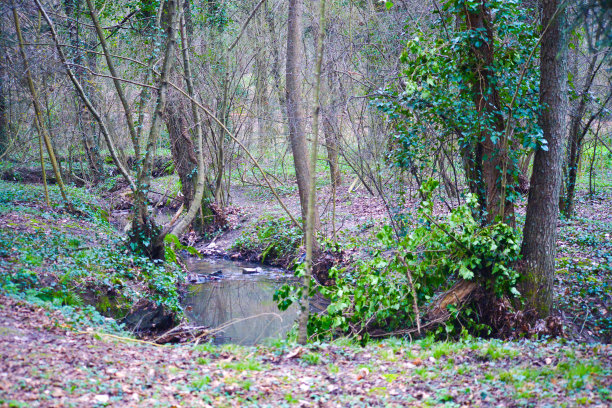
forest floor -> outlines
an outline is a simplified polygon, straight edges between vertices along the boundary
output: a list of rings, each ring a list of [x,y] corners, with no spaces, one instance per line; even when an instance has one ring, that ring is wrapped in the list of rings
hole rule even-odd
[[[302,347],[282,340],[255,347],[196,345],[160,346],[136,340],[97,316],[83,320],[79,306],[68,312],[48,302],[32,301],[31,297],[0,290],[0,407],[195,406],[320,406],[324,407],[409,406],[551,406],[610,406],[612,402],[612,349],[610,345],[612,328],[612,199],[610,192],[592,197],[579,193],[576,218],[559,221],[557,292],[559,311],[567,327],[567,339],[507,341],[468,338],[451,342],[436,342],[432,340],[388,339],[362,347],[345,339]],[[110,272],[94,259],[112,258],[108,249],[94,248],[107,246],[108,229],[99,230],[95,217],[88,221],[45,207],[39,195],[24,194],[20,186],[15,194],[0,193],[0,232],[8,242],[0,242],[0,270],[10,262],[11,267],[26,266],[27,277],[70,266],[81,284],[105,285],[104,274]],[[369,236],[385,215],[384,204],[363,191],[352,193],[341,191],[337,214],[346,237]],[[234,191],[240,223],[214,241],[228,250],[239,234],[265,213],[280,217],[280,209],[269,197],[247,189]],[[147,272],[144,267],[135,266],[135,259],[113,259],[110,285],[128,283],[127,275]],[[299,213],[295,192],[284,197],[294,213]],[[93,275],[79,263],[72,262],[78,258],[94,269]],[[135,299],[146,287],[131,287]],[[51,265],[37,253],[42,248]],[[150,280],[160,279],[151,269]]]
[[[265,407],[306,406],[310,407],[429,406],[464,407],[470,406],[607,407],[612,399],[612,349],[610,345],[593,344],[589,345],[563,341],[541,342],[509,342],[469,339],[456,342],[434,342],[428,339],[411,342],[392,339],[362,347],[344,341],[328,344],[315,344],[305,348],[281,342],[268,346],[251,347],[202,345],[158,346],[96,332],[75,330],[62,315],[0,295],[0,407],[91,407],[254,406]]]

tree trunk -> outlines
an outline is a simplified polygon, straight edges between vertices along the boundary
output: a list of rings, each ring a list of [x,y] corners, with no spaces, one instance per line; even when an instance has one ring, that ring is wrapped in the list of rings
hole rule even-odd
[[[195,153],[197,164],[197,171],[195,174],[195,187],[193,199],[189,203],[189,207],[187,212],[183,218],[178,221],[176,225],[172,228],[171,233],[178,236],[188,227],[197,216],[198,210],[201,216],[199,221],[200,225],[204,225],[205,221],[204,215],[211,215],[212,212],[209,206],[211,195],[211,191],[206,186],[203,151],[203,143],[204,135],[199,112],[194,99],[194,91],[191,67],[189,46],[190,44],[189,37],[192,32],[189,4],[188,0],[184,0],[180,23],[180,33],[183,63],[183,69],[188,95],[190,99],[191,112],[196,136]]]
[[[505,126],[499,93],[495,82],[494,73],[490,70],[494,65],[494,37],[490,22],[491,18],[490,13],[484,1],[482,1],[477,13],[466,11],[465,18],[467,29],[481,32],[484,40],[481,46],[472,46],[472,52],[477,64],[473,67],[475,71],[474,80],[472,87],[475,91],[473,97],[478,112],[493,118],[493,127],[496,133],[501,134],[505,132]],[[507,172],[499,171],[506,168],[509,161],[507,149],[500,141],[495,142],[492,137],[493,135],[488,132],[480,137],[481,142],[477,142],[477,151],[480,150],[482,163],[481,167],[486,196],[487,223],[492,223],[499,214],[504,222],[514,226],[514,207],[512,202],[507,200],[502,181],[503,177],[512,181]]]
[[[313,171],[310,176],[309,183],[309,195],[307,213],[305,234],[306,250],[304,279],[303,283],[302,294],[301,314],[298,323],[298,343],[305,345],[308,339],[307,332],[307,326],[310,310],[310,287],[312,276],[313,255],[318,247],[315,243],[316,189],[315,183],[316,179],[316,172]],[[323,47],[324,33],[322,28],[318,34],[317,38],[315,60],[315,76],[314,99],[313,120],[312,124],[313,130],[313,137],[311,153],[311,167],[315,169],[317,158],[320,107],[321,68],[323,55]],[[325,16],[325,8],[326,4],[325,0],[320,0],[319,5],[319,26],[324,28]]]
[[[566,88],[566,43],[565,10],[558,10],[561,0],[541,0],[543,34],[540,53],[540,68],[541,72],[540,87],[540,103],[545,107],[541,113],[540,119],[544,137],[548,143],[548,151],[539,149],[535,154],[521,252],[523,257],[522,264],[522,277],[520,288],[527,309],[532,309],[542,318],[549,316],[553,307],[553,290],[556,244],[557,221],[559,210],[559,199],[561,180],[561,162],[564,136],[566,129],[567,95]]]
[[[596,74],[599,69],[595,69],[598,55],[594,55],[589,62],[585,83],[581,91],[579,102],[572,113],[569,130],[567,155],[565,161],[565,167],[563,173],[565,176],[565,188],[560,200],[560,210],[563,215],[570,218],[574,212],[574,204],[575,188],[578,171],[578,167],[582,151],[582,143],[586,132],[583,132],[582,121],[586,112],[589,93],[592,84]]]
[[[134,191],[133,228],[130,234],[131,243],[135,245],[151,259],[164,259],[164,239],[166,231],[157,226],[148,209],[147,196],[151,181],[151,170],[155,147],[160,136],[164,113],[167,107],[168,87],[168,81],[172,70],[176,38],[177,5],[175,0],[168,0],[164,5],[164,18],[167,18],[166,27],[167,38],[164,53],[164,57],[160,74],[157,103],[152,118],[142,167],[138,173],[137,189]],[[102,37],[99,22],[96,22],[100,40]],[[124,95],[118,88],[118,93],[122,99]],[[88,4],[93,11],[91,0],[87,0]],[[136,134],[135,129],[132,129],[131,133]],[[105,56],[110,60],[110,54]],[[131,118],[131,114],[125,114]]]
[[[44,141],[53,169],[62,197],[68,208],[72,210],[72,205],[68,198],[53,148],[50,137],[47,131],[43,118],[42,108],[39,102],[37,92],[35,87],[25,49],[18,12],[16,7],[15,0],[12,3],[14,23],[19,45],[19,49],[23,62],[26,75],[26,81],[31,95],[35,113],[35,118],[34,118],[39,135]]]
[[[93,85],[93,78],[89,71],[85,69],[85,63],[91,71],[96,71],[96,54],[91,53],[87,56],[83,55],[85,50],[82,47],[82,43],[96,43],[93,41],[84,41],[85,34],[81,32],[81,14],[82,0],[63,0],[64,6],[67,17],[67,27],[71,45],[69,54],[73,63],[75,64],[74,72],[77,78],[90,100],[95,104],[97,100],[94,96],[95,88]],[[100,156],[99,147],[94,138],[95,132],[95,122],[88,110],[79,97],[75,95],[77,99],[78,108],[76,120],[76,126],[80,131],[83,145],[94,182],[100,181],[102,176],[102,161]]]
[[[302,29],[301,18],[302,0],[289,0],[288,32],[287,37],[286,76],[286,106],[289,125],[289,134],[293,157],[300,200],[304,231],[306,228],[305,224],[307,214],[311,175],[311,169],[308,162],[308,149],[306,143],[306,139],[302,99],[300,70],[303,66],[303,60],[301,52],[301,43]],[[315,226],[319,225],[317,209],[315,204]]]
[[[176,90],[172,88],[168,90],[168,101],[163,115],[166,126],[168,130],[169,139],[174,166],[181,183],[181,192],[183,195],[183,202],[188,207],[193,200],[195,191],[195,177],[197,174],[197,162],[195,146],[191,137],[188,114],[190,109],[187,105],[185,98]],[[175,84],[180,88],[184,88],[182,77],[173,66],[170,76]],[[162,28],[166,33],[170,33],[169,20],[166,16],[161,19]],[[191,20],[186,18],[181,20],[180,24],[184,24],[185,28],[181,26],[181,32],[185,31],[186,36],[188,31],[186,20],[187,21]],[[182,3],[183,13],[188,11]]]
[[[479,205],[477,210],[474,210],[474,217],[477,219],[483,219],[483,215],[486,208],[486,196],[485,187],[482,175],[482,144],[477,142],[473,142],[461,147],[461,153],[463,168],[470,193],[476,197]]]
[[[184,203],[187,205],[193,200],[195,187],[194,178],[196,175],[197,159],[195,153],[195,147],[190,135],[188,122],[186,115],[189,109],[181,96],[175,91],[169,90],[169,101],[164,114],[164,118],[168,131],[172,156],[175,168],[181,182],[181,191],[184,197]]]
[[[338,142],[340,131],[338,121],[338,101],[335,95],[337,95],[337,89],[335,89],[335,84],[339,79],[332,70],[331,61],[328,66],[328,86],[326,90],[328,95],[326,106],[322,110],[322,121],[330,173],[331,184],[335,189],[341,184],[341,175],[339,167],[338,154]]]
[[[10,139],[8,118],[7,117],[7,108],[8,110],[4,78],[5,51],[6,49],[3,43],[0,47],[0,157],[4,154],[9,147]],[[0,33],[4,32],[1,26],[2,22],[2,19],[0,19]]]

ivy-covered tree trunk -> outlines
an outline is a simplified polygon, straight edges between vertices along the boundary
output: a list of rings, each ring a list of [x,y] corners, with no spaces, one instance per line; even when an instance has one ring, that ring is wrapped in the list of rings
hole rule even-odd
[[[150,188],[152,167],[155,147],[160,135],[163,122],[163,117],[167,107],[169,80],[172,70],[176,40],[176,27],[178,18],[177,4],[176,0],[169,0],[165,3],[163,14],[166,20],[165,24],[167,36],[163,62],[160,74],[157,103],[152,118],[142,167],[137,178],[137,188],[134,192],[134,218],[132,222],[131,242],[152,259],[164,259],[164,245],[165,231],[157,225],[152,215],[148,209],[147,195]]]
[[[540,101],[543,107],[540,119],[543,133],[548,145],[548,150],[538,149],[535,154],[521,251],[523,258],[521,283],[520,288],[527,310],[534,310],[540,318],[549,316],[553,307],[553,290],[556,247],[556,236],[561,180],[561,163],[564,137],[566,129],[567,95],[566,88],[566,42],[565,11],[559,9],[562,5],[560,0],[541,0],[543,36],[541,44],[540,57],[541,78],[540,83]]]
[[[505,130],[505,121],[501,114],[502,108],[493,70],[494,62],[494,34],[492,28],[490,12],[486,5],[486,1],[482,0],[476,13],[466,7],[465,22],[468,30],[478,34],[479,41],[474,41],[471,47],[472,59],[474,73],[471,85],[474,103],[478,112],[493,120],[493,127],[483,132],[475,143],[475,151],[466,166],[468,170],[467,174],[473,189],[481,195],[483,187],[486,199],[486,222],[491,223],[499,214],[504,222],[514,226],[514,206],[503,189],[506,183],[502,183],[502,178],[508,178],[507,166],[509,162],[507,148],[503,145],[501,136]],[[482,181],[476,181],[480,176]]]
[[[470,193],[474,195],[478,201],[478,207],[474,215],[478,219],[484,219],[483,215],[487,203],[484,182],[482,178],[482,144],[478,142],[471,142],[461,147],[461,155],[463,168]]]

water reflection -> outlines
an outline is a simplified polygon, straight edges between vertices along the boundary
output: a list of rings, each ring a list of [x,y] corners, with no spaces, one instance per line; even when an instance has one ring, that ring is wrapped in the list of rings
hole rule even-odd
[[[264,269],[263,273],[252,275],[242,275],[242,268],[253,266],[227,261],[198,260],[191,263],[189,270],[199,274],[207,274],[221,270],[224,276],[221,280],[192,285],[184,302],[184,306],[191,306],[191,310],[186,313],[192,323],[213,328],[223,328],[214,339],[215,344],[232,343],[244,345],[252,345],[260,343],[266,339],[284,337],[296,319],[298,309],[296,305],[283,312],[279,311],[276,304],[272,299],[274,293],[288,278],[278,279],[279,270]]]

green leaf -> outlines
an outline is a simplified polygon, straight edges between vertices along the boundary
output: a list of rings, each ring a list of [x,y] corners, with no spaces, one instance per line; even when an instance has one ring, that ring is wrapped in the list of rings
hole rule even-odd
[[[459,275],[463,278],[467,280],[470,280],[474,278],[474,274],[473,271],[469,270],[465,265],[461,264],[459,271]]]

